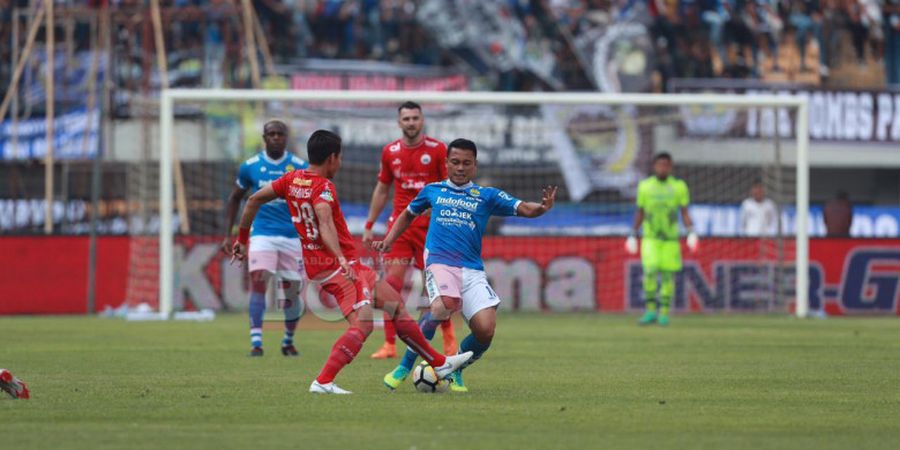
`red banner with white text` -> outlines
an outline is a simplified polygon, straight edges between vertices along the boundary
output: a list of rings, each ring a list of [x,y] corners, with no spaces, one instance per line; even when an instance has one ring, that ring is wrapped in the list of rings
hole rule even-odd
[[[486,270],[496,292],[503,298],[502,309],[510,311],[578,311],[623,312],[642,308],[642,275],[639,258],[625,254],[622,237],[487,237],[483,248]],[[786,311],[792,309],[794,274],[792,243],[780,250],[785,262],[760,257],[761,241],[754,239],[705,239],[697,254],[684,253],[684,269],[676,278],[675,310],[684,312],[749,311],[753,312]],[[89,241],[87,237],[28,237],[0,237],[0,314],[51,314],[82,313],[86,311]],[[824,309],[830,315],[859,314],[900,314],[900,239],[815,239],[810,242],[810,301],[812,310]],[[192,308],[242,310],[248,301],[243,269],[229,264],[218,249],[219,239],[209,237],[180,238],[176,246],[178,291],[177,304]],[[125,297],[129,263],[129,237],[99,237],[97,251],[96,309],[120,305]]]

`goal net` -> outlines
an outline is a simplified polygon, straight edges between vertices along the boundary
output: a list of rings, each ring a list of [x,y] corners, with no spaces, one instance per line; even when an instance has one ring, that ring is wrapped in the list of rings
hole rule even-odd
[[[689,211],[701,243],[696,253],[683,249],[683,270],[677,274],[673,309],[678,312],[748,311],[807,314],[807,244],[808,173],[805,101],[791,97],[696,94],[592,94],[219,90],[167,90],[162,93],[158,154],[148,156],[146,176],[130,183],[128,194],[146,220],[159,220],[158,233],[133,235],[127,303],[144,302],[164,313],[191,308],[242,309],[247,303],[245,273],[221,254],[226,199],[233,188],[238,164],[261,150],[262,123],[271,118],[285,119],[291,131],[289,149],[305,160],[305,141],[316,128],[331,129],[343,137],[344,164],[334,181],[351,232],[361,236],[379,165],[382,146],[401,137],[396,121],[398,105],[408,99],[422,104],[427,135],[446,142],[464,136],[479,145],[477,183],[498,187],[523,200],[539,201],[543,185],[558,185],[561,189],[555,209],[538,219],[494,218],[489,224],[482,249],[488,275],[507,310],[626,312],[643,308],[642,270],[639,256],[626,254],[624,243],[634,218],[637,183],[651,174],[652,155],[667,151],[674,159],[674,176],[685,180],[690,192]],[[308,299],[310,309],[334,310],[327,300]],[[417,298],[418,276],[409,276],[408,296]],[[382,234],[391,203],[374,229]],[[364,252],[376,266],[378,256]]]

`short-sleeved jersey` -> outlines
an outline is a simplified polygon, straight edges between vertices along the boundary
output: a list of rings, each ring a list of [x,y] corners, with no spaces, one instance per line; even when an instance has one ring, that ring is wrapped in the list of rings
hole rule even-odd
[[[448,177],[446,163],[447,150],[445,144],[435,139],[425,136],[424,140],[418,145],[414,147],[408,147],[399,139],[385,146],[382,150],[380,171],[378,177],[379,181],[386,184],[394,184],[395,190],[394,194],[392,218],[396,218],[426,185],[444,180]]]
[[[680,208],[688,206],[689,202],[689,191],[685,182],[672,176],[667,177],[663,182],[656,177],[652,176],[641,181],[638,186],[637,195],[637,206],[644,211],[643,230],[643,236],[648,239],[675,240],[679,239],[679,224],[678,220]]]
[[[471,182],[462,186],[458,186],[448,180],[442,182],[430,184],[423,188],[407,208],[413,215],[419,215],[432,208],[425,245],[426,251],[426,265],[439,263],[455,267],[464,267],[476,270],[483,270],[483,262],[481,257],[482,239],[488,219],[493,215],[502,216],[514,216],[521,201],[496,188],[479,186]]]
[[[331,207],[334,222],[343,256],[349,260],[358,260],[358,255],[354,240],[350,233],[341,210],[334,183],[314,172],[303,170],[297,170],[286,174],[272,183],[272,187],[277,195],[287,201],[290,215],[296,231],[300,236],[304,263],[307,275],[311,280],[322,274],[329,274],[340,267],[334,255],[327,249],[322,241],[318,219],[314,209],[317,204],[324,203]]]
[[[279,160],[273,160],[263,151],[242,163],[239,169],[236,183],[238,187],[250,190],[252,194],[285,174],[298,169],[306,169],[309,163],[294,155],[286,152]],[[278,236],[294,238],[296,234],[291,223],[291,217],[285,201],[280,199],[262,205],[252,225],[251,236]]]

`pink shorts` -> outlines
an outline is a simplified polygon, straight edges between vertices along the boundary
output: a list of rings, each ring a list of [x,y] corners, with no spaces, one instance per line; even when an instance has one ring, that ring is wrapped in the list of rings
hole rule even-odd
[[[303,263],[299,239],[274,236],[251,236],[248,249],[249,259],[249,271],[268,271],[284,279],[292,279],[299,280],[303,279]]]
[[[426,287],[430,301],[433,302],[443,296],[461,299],[461,313],[467,321],[481,310],[499,305],[500,299],[490,286],[484,271],[438,264],[431,264],[425,269]]]

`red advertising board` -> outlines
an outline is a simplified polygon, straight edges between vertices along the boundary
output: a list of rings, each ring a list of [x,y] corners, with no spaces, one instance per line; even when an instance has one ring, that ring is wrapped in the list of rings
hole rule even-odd
[[[511,310],[620,312],[642,308],[642,273],[638,258],[625,254],[622,238],[524,237],[487,237],[483,252],[487,271],[495,290],[504,300],[503,309]],[[793,248],[789,242],[782,249],[773,242],[750,239],[704,239],[697,254],[685,253],[684,269],[676,278],[675,308],[679,311],[705,312],[724,311],[786,311],[792,306],[794,281]],[[86,311],[89,239],[85,237],[0,237],[0,314],[41,314],[82,313]],[[900,239],[815,239],[810,242],[810,300],[813,311],[823,308],[831,315],[854,314],[900,314]],[[175,253],[179,259],[177,279],[182,281],[177,300],[192,307],[238,309],[247,302],[242,270],[222,257],[216,238],[196,237],[178,240]],[[129,276],[129,237],[102,237],[98,239],[96,309],[123,303]],[[784,255],[785,264],[777,264],[779,253]]]
[[[86,312],[86,303],[88,284],[89,238],[79,236],[65,237],[57,236],[39,237],[30,236],[26,237],[0,237],[0,296],[0,314],[62,314]],[[129,267],[129,239],[125,237],[102,237],[97,240],[96,270],[97,274],[96,295],[96,305],[99,310],[108,305],[118,306],[124,297]]]

